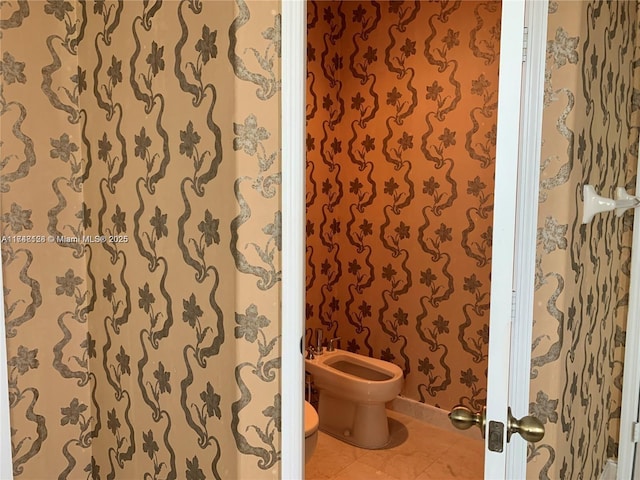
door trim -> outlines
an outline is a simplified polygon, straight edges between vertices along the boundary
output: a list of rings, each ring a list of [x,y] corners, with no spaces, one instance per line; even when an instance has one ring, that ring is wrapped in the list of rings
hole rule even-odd
[[[305,162],[300,161],[304,156],[304,100],[306,61],[304,52],[306,32],[304,28],[306,24],[304,0],[282,0],[282,71],[287,73],[282,75],[282,229],[283,243],[282,266],[283,275],[281,300],[282,304],[282,409],[288,414],[282,416],[282,451],[281,478],[303,478],[303,452],[300,446],[304,444],[303,415],[303,380],[304,364],[301,352],[304,312],[304,175]],[[513,339],[522,347],[511,350],[516,364],[525,365],[528,379],[529,365],[526,358],[530,356],[531,324],[519,316],[513,328]],[[8,378],[6,368],[0,368],[0,431],[3,439],[10,439],[9,430]],[[12,467],[10,441],[2,441],[0,453],[0,478],[12,478]],[[533,293],[520,283],[516,293],[516,311],[530,312],[526,306],[528,300],[520,298]],[[540,23],[530,24],[529,64],[533,63],[534,51],[541,46],[531,40]],[[528,403],[528,397],[522,392],[510,399],[516,409]],[[5,341],[0,341],[0,363],[6,366],[7,358]],[[536,168],[540,157],[524,143],[523,150],[529,153]],[[516,454],[513,461],[507,464],[526,468],[526,463]],[[543,60],[546,41],[546,28],[540,29]],[[530,116],[541,103],[529,101],[530,107],[524,106],[524,112],[531,108]],[[539,136],[531,134],[531,145],[539,149]],[[5,339],[4,321],[0,325],[0,339]],[[530,212],[524,215],[531,215],[529,225],[534,224],[538,217]],[[0,297],[0,311],[4,320],[3,297]],[[539,9],[538,2],[526,2],[527,6],[533,4]],[[512,476],[510,468],[507,472],[509,478],[521,478]],[[520,185],[524,180],[530,173],[521,176]],[[0,288],[2,285],[2,272],[0,267]],[[531,240],[528,234],[519,236]],[[640,243],[640,234],[634,236]],[[524,383],[528,391],[528,382],[514,382]],[[546,22],[545,14],[542,21]]]
[[[516,208],[518,190],[519,142],[523,73],[522,62],[524,37],[525,0],[507,0],[502,2],[502,16],[501,20],[497,126],[491,272],[491,285],[489,321],[488,366],[487,386],[484,478],[499,479],[512,478],[506,470],[507,465],[505,452],[510,448],[506,442],[507,413],[510,397],[510,362],[514,351],[530,347],[530,341],[526,346],[512,345],[513,340],[521,340],[520,336],[513,334],[518,325],[512,322],[513,302],[518,302],[514,294],[515,282]],[[492,436],[489,432],[492,423],[502,435],[496,448],[490,450],[488,443]]]
[[[526,60],[523,65],[523,87],[521,111],[519,170],[518,179],[518,196],[516,236],[515,284],[516,300],[512,344],[523,346],[531,345],[532,337],[535,279],[535,269],[541,149],[548,13],[548,0],[525,2],[525,25],[527,29]],[[520,418],[529,414],[530,388],[530,381],[521,381],[530,378],[531,360],[531,348],[516,348],[512,350],[510,381],[509,404],[515,417]],[[526,478],[527,442],[518,435],[512,438],[507,454],[507,466],[508,478]]]
[[[282,186],[283,243],[282,344],[282,409],[288,413],[282,417],[282,461],[281,479],[303,478],[304,467],[303,456],[304,435],[303,424],[303,379],[304,363],[301,351],[304,313],[303,305],[304,293],[304,260],[300,254],[300,248],[304,254],[304,230],[305,212],[303,207],[304,191],[304,149],[302,144],[305,130],[304,116],[300,117],[304,107],[305,83],[297,75],[306,72],[306,57],[302,50],[306,44],[306,31],[305,0],[282,0],[282,158],[283,181]],[[518,344],[509,354],[528,380],[530,373],[531,322],[532,312],[526,305],[531,299],[521,300],[522,295],[532,298],[534,276],[528,276],[529,287],[525,282],[518,283],[515,300],[523,314],[513,326],[513,338]],[[529,150],[531,145],[539,149],[541,133],[531,130],[522,147],[531,161],[518,182],[531,182],[531,175],[538,175],[539,151]],[[541,55],[543,66],[546,47],[546,25],[543,29],[540,22],[546,23],[546,15],[538,16],[530,25],[529,33],[541,28],[539,35],[529,35],[529,56]],[[518,201],[527,206],[533,198],[533,207],[522,210],[522,225],[537,224],[537,194],[538,182],[534,183],[535,190],[522,191]],[[526,471],[526,442],[523,448],[515,449],[521,453],[508,456],[506,478],[518,478],[511,473]],[[535,115],[534,106],[540,109],[537,123],[541,123],[542,96],[537,100],[524,98],[523,111]],[[525,391],[520,391],[517,400],[511,396],[516,411],[528,411],[528,381]],[[524,257],[535,259],[535,234],[522,251]],[[535,2],[527,0],[504,0],[518,9]],[[524,74],[530,76],[528,85],[537,85],[534,74],[541,72],[529,67]],[[524,19],[516,28],[522,33]],[[539,13],[540,5],[533,9]],[[289,252],[287,245],[295,249]],[[521,232],[519,239],[525,239]],[[502,415],[506,418],[506,408]]]
[[[629,304],[627,318],[627,327],[625,343],[625,356],[623,366],[624,381],[623,382],[618,455],[617,478],[623,480],[631,479],[634,471],[634,456],[637,456],[636,465],[640,462],[640,454],[636,454],[637,444],[632,439],[632,425],[639,420],[640,388],[640,266],[640,217],[640,212],[635,209],[631,252],[632,256],[630,273]],[[636,195],[640,194],[640,162],[636,184]]]
[[[9,395],[8,390],[8,360],[6,348],[6,337],[4,295],[0,295],[0,315],[2,320],[0,323],[0,479],[13,480],[13,471],[11,447]],[[0,262],[0,291],[4,292],[3,281],[3,269]]]
[[[281,64],[282,80],[281,115],[282,227],[282,246],[281,259],[282,271],[281,304],[281,408],[286,414],[281,415],[281,479],[304,479],[304,427],[303,410],[304,360],[302,355],[305,314],[305,227],[306,148],[304,144],[306,119],[305,109],[306,69],[306,0],[282,0],[281,7],[282,49]]]

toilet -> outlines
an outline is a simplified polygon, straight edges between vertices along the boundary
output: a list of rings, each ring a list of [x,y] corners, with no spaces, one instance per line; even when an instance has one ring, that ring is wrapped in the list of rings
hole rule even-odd
[[[319,394],[319,429],[346,442],[362,448],[375,449],[384,447],[389,441],[388,421],[385,404],[393,399],[400,393],[404,380],[402,371],[397,365],[381,360],[338,349],[305,359],[305,370],[312,375],[313,383]]]
[[[305,401],[304,410],[305,441],[305,463],[309,461],[316,447],[318,436],[319,418],[317,413],[313,406],[309,402]]]

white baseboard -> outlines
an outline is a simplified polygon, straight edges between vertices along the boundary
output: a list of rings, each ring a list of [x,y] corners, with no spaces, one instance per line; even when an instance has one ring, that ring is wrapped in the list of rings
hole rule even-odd
[[[599,480],[616,480],[617,476],[617,461],[614,459],[607,459],[605,466]]]
[[[386,407],[391,410],[403,414],[445,430],[457,433],[473,439],[482,440],[482,436],[480,430],[475,427],[465,430],[461,430],[454,428],[448,417],[449,411],[445,410],[401,396],[397,396],[393,401],[387,403]]]

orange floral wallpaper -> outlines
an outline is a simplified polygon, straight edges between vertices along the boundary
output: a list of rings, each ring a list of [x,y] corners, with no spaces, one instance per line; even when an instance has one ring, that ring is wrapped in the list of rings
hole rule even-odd
[[[322,328],[325,337],[341,336],[342,348],[397,363],[406,374],[405,396],[447,409],[461,403],[478,410],[485,403],[488,329],[499,44],[501,10],[499,1],[441,2],[345,2],[314,1],[308,3],[307,146],[307,344],[315,343],[315,329]]]
[[[137,478],[272,478],[280,473],[280,397],[279,306],[281,234],[279,188],[280,18],[278,1],[46,1],[1,2],[0,110],[2,147],[0,197],[12,445],[15,478],[55,478],[84,479]]]

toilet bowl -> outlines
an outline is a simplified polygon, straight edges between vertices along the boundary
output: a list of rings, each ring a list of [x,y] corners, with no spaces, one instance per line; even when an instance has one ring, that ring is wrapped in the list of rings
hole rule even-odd
[[[305,401],[304,410],[305,440],[305,463],[309,461],[316,447],[318,436],[319,417],[316,411],[309,402]]]
[[[346,442],[364,448],[373,449],[385,447],[389,440],[388,420],[385,405],[400,393],[403,383],[403,372],[396,364],[338,349],[305,360],[305,369],[312,375],[314,385],[319,393],[319,429]]]

